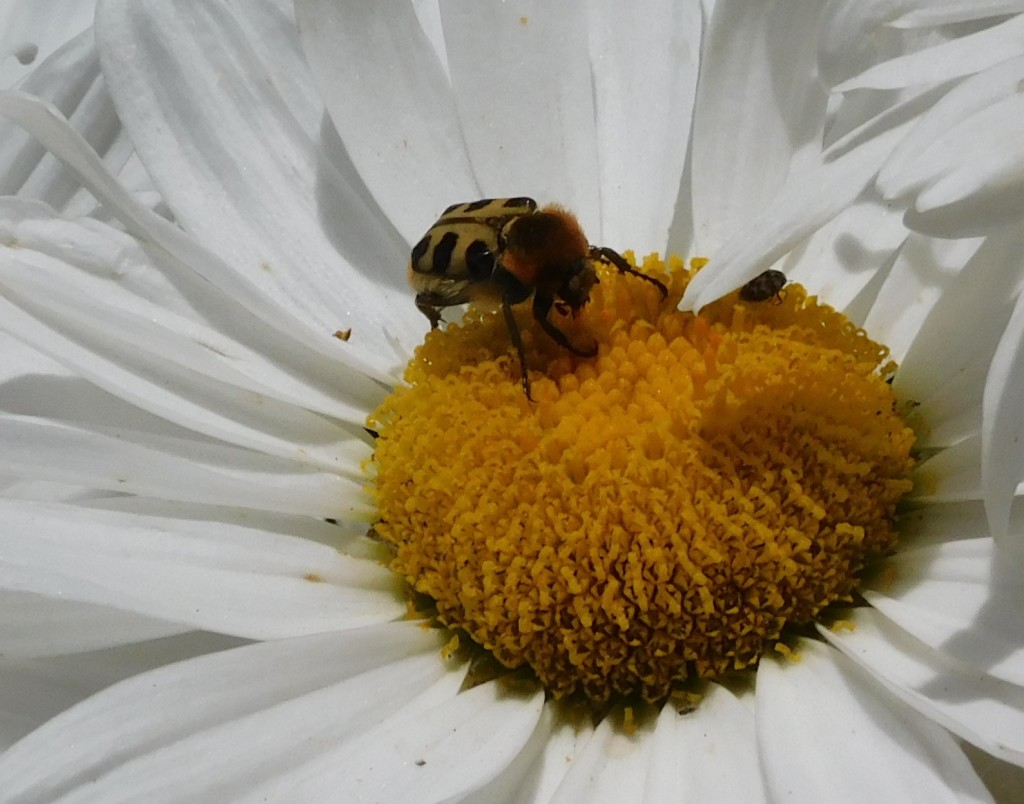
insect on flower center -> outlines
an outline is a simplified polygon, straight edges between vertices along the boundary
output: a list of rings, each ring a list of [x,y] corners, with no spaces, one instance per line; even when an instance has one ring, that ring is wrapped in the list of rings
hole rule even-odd
[[[368,425],[379,433],[371,468],[380,520],[375,530],[394,548],[393,570],[436,602],[437,616],[511,668],[528,666],[555,697],[579,691],[597,702],[625,694],[658,701],[689,676],[713,677],[752,666],[788,625],[810,622],[830,603],[850,600],[865,563],[893,549],[896,502],[910,490],[912,432],[899,417],[883,364],[888,353],[842,316],[791,284],[777,298],[736,291],[695,315],[675,309],[691,274],[681,262],[649,259],[643,270],[666,280],[668,300],[651,284],[605,268],[582,313],[558,322],[576,342],[595,342],[596,358],[572,354],[547,337],[527,311],[516,311],[530,365],[534,401],[527,400],[518,381],[518,364],[501,314],[471,311],[462,323],[431,332],[406,371],[406,382],[372,416]]]

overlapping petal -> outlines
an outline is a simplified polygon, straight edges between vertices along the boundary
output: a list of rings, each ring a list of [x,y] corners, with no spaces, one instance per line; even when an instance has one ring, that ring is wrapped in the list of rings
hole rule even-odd
[[[82,652],[81,648],[72,654],[29,659],[6,657],[0,660],[0,750],[5,750],[48,720],[114,683],[164,665],[207,653],[238,646],[242,640],[198,632],[147,639],[137,630],[131,643],[112,648]],[[22,622],[39,637],[66,623],[68,632],[80,627],[87,636],[99,635],[100,618],[97,607],[78,613],[84,606],[62,605],[63,616],[41,620],[33,625]],[[127,631],[130,625],[126,620],[111,616],[104,618],[109,629]],[[8,593],[2,596],[6,614],[8,603],[16,609],[24,608]]]
[[[980,239],[948,242],[911,234],[905,241],[897,253],[892,267],[872,303],[863,325],[872,336],[888,347],[894,359],[902,365],[923,324],[936,304],[947,290],[954,295],[957,291],[953,284],[958,274],[975,254],[981,245]]]
[[[974,74],[1024,52],[1024,18],[1012,17],[1006,21],[975,33],[953,39],[922,51],[895,58],[870,67],[860,74],[844,81],[834,87],[834,91],[845,92],[856,89],[892,89],[919,84],[937,83]]]
[[[1007,536],[1015,491],[1024,477],[1024,452],[1021,448],[1024,436],[1021,412],[1024,408],[1024,296],[1018,295],[1013,312],[996,348],[985,384],[983,409],[981,473],[985,502],[993,535],[1000,539]]]
[[[930,649],[902,632],[876,611],[866,608],[851,613],[848,618],[849,627],[833,631],[818,626],[826,640],[878,678],[895,695],[922,713],[925,717],[991,753],[1019,765],[1024,765],[1024,687],[991,677],[975,666],[953,660],[939,650]]]
[[[0,583],[5,590],[36,594],[113,608],[185,626],[249,638],[268,639],[343,629],[393,619],[405,612],[398,581],[386,569],[375,562],[349,557],[332,547],[247,526],[211,521],[181,527],[173,518],[84,508],[68,504],[0,500],[6,530],[4,555],[0,556]]]
[[[928,3],[917,0],[834,0],[827,5],[820,34],[818,63],[822,76],[828,86],[834,87],[889,59],[905,57],[909,54],[926,50],[949,39],[944,33],[933,32],[930,36],[912,35],[897,25],[897,21],[913,19],[912,15]]]
[[[782,799],[796,794],[804,801],[857,802],[874,801],[987,802],[992,800],[950,734],[933,722],[913,716],[910,708],[883,692],[863,671],[839,653],[812,640],[799,640],[797,659],[762,659],[757,675],[756,712],[759,746],[770,798]]]
[[[665,253],[688,151],[684,144],[691,127],[703,32],[702,10],[698,0],[660,0],[646,5],[641,16],[630,6],[607,0],[599,6],[592,5],[588,14],[598,157],[601,242],[617,249],[632,249],[639,258],[652,251]],[[642,51],[644,59],[635,58]]]
[[[87,29],[92,21],[95,0],[55,0],[45,3],[40,3],[33,0],[15,0],[3,4],[0,16],[0,87],[9,87],[34,71],[38,64],[66,42]]]
[[[572,723],[557,706],[549,704],[543,708],[533,732],[513,761],[484,786],[474,791],[461,800],[466,804],[526,804],[530,802],[551,802],[557,788],[571,767],[577,755],[593,735],[594,727],[586,722]]]
[[[41,593],[18,591],[5,588],[0,594],[4,615],[0,625],[0,642],[4,647],[4,656],[11,661],[68,654],[78,654],[122,644],[138,643],[185,632],[188,626],[99,604],[67,600]]]
[[[395,316],[394,309],[409,303],[404,284],[405,244],[372,201],[355,172],[338,164],[329,148],[333,131],[317,117],[295,30],[274,2],[247,3],[246,13],[236,13],[228,3],[193,2],[184,10],[172,4],[108,1],[98,4],[97,43],[111,93],[139,154],[178,221],[201,242],[326,339],[338,329],[354,329],[349,348],[364,357],[402,364],[425,329],[415,315]],[[306,94],[290,91],[301,86]]]
[[[681,303],[682,309],[698,309],[748,281],[772,265],[858,199],[879,168],[884,156],[905,130],[903,125],[885,132],[820,166],[795,174],[747,225],[747,231],[735,233],[716,253],[714,269],[698,274],[688,286]]]
[[[6,257],[0,279],[7,291],[3,327],[64,362],[70,362],[93,381],[154,412],[196,430],[231,441],[241,436],[248,418],[250,435],[272,431],[275,403],[279,422],[294,445],[300,406],[361,425],[367,405],[379,397],[383,388],[360,371],[344,369],[304,344],[281,342],[273,315],[273,301],[266,299],[256,314],[246,311],[233,293],[211,288],[197,271],[203,264],[229,273],[223,279],[245,282],[210,255],[186,263],[158,249],[148,249],[116,230],[95,222],[63,220],[44,208],[11,199],[0,208]],[[331,347],[342,356],[347,345],[325,336],[319,348]],[[332,429],[322,418],[316,417],[316,441]],[[176,389],[171,379],[176,369],[188,390]],[[236,408],[229,421],[222,414],[232,406]],[[152,215],[149,223],[165,223]]]
[[[362,481],[355,476],[354,460],[349,469],[319,470],[248,449],[232,448],[210,441],[129,428],[93,426],[51,421],[43,417],[0,416],[0,440],[4,445],[5,470],[23,479],[44,480],[119,493],[146,495],[159,499],[329,517],[371,519],[372,506],[362,491]]]
[[[436,635],[411,624],[381,626],[257,644],[183,662],[128,679],[59,716],[0,758],[0,783],[8,796],[40,801],[74,792],[93,801],[128,791],[162,800],[174,798],[238,798],[285,776],[293,784],[300,780],[302,766],[312,757],[356,742],[397,712],[405,717],[451,700],[456,695],[463,673],[447,671],[436,655],[441,645]],[[154,717],[145,704],[159,700],[160,716]],[[63,759],[58,766],[48,760],[57,750]],[[189,773],[180,772],[187,761]]]
[[[991,233],[1019,219],[1022,210],[1019,136],[1014,135],[1020,126],[1021,113],[1018,88],[1024,69],[1024,60],[1020,56],[1007,58],[955,85],[925,113],[889,157],[879,174],[878,187],[890,199],[898,198],[912,205],[905,218],[912,228],[942,237],[960,237]]]
[[[819,14],[807,6],[783,2],[746,3],[741,0],[720,0],[710,23],[697,95],[692,143],[692,200],[695,254],[718,256],[723,245],[749,228],[750,220],[769,205],[779,205],[776,196],[790,177],[790,168],[799,151],[808,146],[817,159],[824,124],[826,96],[814,77],[814,36]],[[690,244],[672,244],[681,249]]]
[[[894,385],[902,397],[919,404],[921,416],[934,425],[931,431],[922,433],[920,443],[925,446],[948,446],[980,431],[982,420],[981,397],[997,346],[1011,317],[1019,276],[1019,236],[1011,231],[987,239],[972,253],[960,269],[940,282],[945,285],[940,296],[928,311],[907,346]],[[946,249],[947,257],[955,253]]]
[[[295,5],[300,35],[316,84],[354,167],[388,218],[408,243],[415,243],[434,219],[452,202],[480,197],[480,188],[469,163],[448,76],[410,4],[385,5],[354,0],[298,0]]]
[[[582,0],[557,3],[502,4],[457,0],[441,5],[455,104],[473,172],[485,195],[531,195],[565,204],[578,215],[592,240],[601,242],[597,135],[594,90],[589,58],[585,6]]]
[[[753,713],[749,707],[724,688],[712,684],[700,706],[692,711],[679,711],[671,704],[664,705],[658,717],[632,733],[624,732],[617,717],[607,716],[575,755],[572,764],[550,800],[559,802],[632,802],[647,804],[666,801],[713,800],[725,803],[766,801],[767,797],[757,753]]]
[[[1018,614],[1024,588],[1017,562],[1009,563],[997,552],[992,537],[984,536],[904,550],[888,561],[889,570],[862,592],[869,603],[883,615],[928,646],[993,676],[1024,687],[1024,627]]]
[[[99,155],[112,173],[119,174],[125,171],[134,150],[116,115],[100,69],[90,29],[83,33],[49,58],[20,85],[21,89],[54,104]],[[8,120],[0,120],[0,193],[39,200],[70,214],[103,214],[96,206],[96,199],[83,188],[77,176],[27,132]],[[150,204],[156,195],[150,194]]]

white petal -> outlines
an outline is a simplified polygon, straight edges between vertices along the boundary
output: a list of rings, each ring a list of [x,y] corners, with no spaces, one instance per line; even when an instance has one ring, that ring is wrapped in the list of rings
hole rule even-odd
[[[454,0],[440,6],[456,104],[473,171],[485,195],[513,196],[528,195],[545,202],[560,202],[576,213],[592,241],[602,243],[594,98],[583,0],[562,2],[480,3],[473,0]]]
[[[274,6],[250,1],[229,10],[223,3],[193,2],[185,12],[170,4],[143,4],[108,0],[98,6],[96,35],[105,77],[136,148],[179,222],[195,237],[324,335],[350,327],[354,329],[353,351],[404,361],[426,329],[410,307],[407,317],[394,314],[410,302],[404,276],[407,259],[406,246],[361,189],[346,178],[318,144],[319,132],[305,132],[282,96],[279,82],[293,87],[301,78],[271,72],[285,61],[265,62],[261,54],[290,48],[297,55],[287,63],[299,66],[297,33],[288,18]],[[395,338],[404,345],[400,355],[391,348]]]
[[[499,682],[489,682],[417,712],[400,712],[346,744],[325,751],[323,755],[299,770],[294,779],[279,779],[252,794],[252,800],[321,800],[393,802],[402,803],[414,801],[426,804],[459,800],[483,785],[510,764],[533,734],[544,706],[543,691],[530,695],[511,693]]]
[[[152,244],[165,271],[173,268],[180,274],[196,274],[263,324],[256,330],[272,329],[277,339],[277,348],[288,352],[289,358],[301,365],[311,359],[329,365],[341,364],[353,368],[366,377],[375,376],[390,382],[391,378],[380,367],[381,359],[375,358],[379,368],[374,368],[351,349],[341,348],[338,340],[309,325],[308,321],[293,314],[216,256],[206,251],[178,228],[140,204],[119,185],[84,139],[70,127],[56,108],[17,91],[0,93],[0,113],[24,126],[50,150],[62,158],[97,198],[124,223],[127,229],[145,242]],[[364,385],[356,375],[350,380],[363,392]]]
[[[986,239],[962,269],[948,283],[941,297],[935,302],[906,351],[893,384],[899,398],[919,401],[921,417],[930,425],[932,432],[923,435],[922,444],[940,446],[952,443],[981,428],[981,396],[994,352],[1010,318],[1019,278],[1021,240],[1015,231]]]
[[[81,700],[86,696],[78,691],[74,682],[63,679],[51,680],[39,667],[9,663],[0,659],[0,753],[47,720]]]
[[[116,173],[124,167],[132,152],[132,146],[120,125],[101,75],[91,30],[77,37],[50,57],[21,84],[20,89],[54,103],[100,155],[110,171]],[[0,120],[0,193],[41,200],[55,208],[89,215],[98,213],[95,199],[83,189],[75,174],[48,152],[27,132],[9,120]]]
[[[1024,131],[1024,102],[1018,97],[1010,97],[976,113],[944,134],[929,153],[925,166],[930,162],[935,175],[932,180],[915,198],[914,207],[907,215],[907,224],[920,231],[950,237],[986,234],[1007,223],[1017,223],[1024,198],[1024,170],[1021,166],[1024,150],[1019,141]]]
[[[512,761],[488,783],[459,799],[460,804],[512,804],[516,802],[548,802],[551,793],[541,794],[540,779],[545,754],[552,753],[553,739],[557,744],[555,751],[563,747],[554,735],[560,732],[571,731],[571,727],[561,729],[553,733],[555,705],[550,704],[543,706],[534,729]],[[563,761],[567,764],[572,753],[571,749],[562,752]]]
[[[9,87],[32,70],[56,49],[91,25],[95,0],[50,0],[46,3],[30,2],[5,2],[0,15],[0,87]]]
[[[871,2],[835,2],[827,4],[819,36],[819,69],[826,86],[833,87],[886,59],[925,49],[943,40],[940,36],[912,36],[889,25],[890,21],[900,17],[904,11],[917,5],[913,0],[871,0]]]
[[[243,390],[176,366],[155,352],[148,354],[141,350],[133,352],[130,343],[103,337],[111,332],[90,330],[90,324],[101,324],[102,318],[71,320],[61,332],[60,305],[48,310],[32,310],[42,314],[40,321],[5,299],[0,298],[0,315],[6,330],[79,372],[94,383],[144,409],[196,431],[232,443],[298,461],[332,468],[351,463],[342,459],[360,438],[355,434],[291,404],[277,402],[251,390]],[[353,411],[350,418],[360,422],[357,412]],[[16,300],[30,307],[23,297]]]
[[[367,3],[360,0],[298,0],[296,10],[302,44],[320,93],[353,163],[381,207],[408,243],[417,242],[436,217],[451,203],[479,198],[480,193],[466,155],[451,90],[445,72],[410,3]],[[480,37],[494,46],[493,36]],[[393,267],[404,271],[405,262]]]
[[[911,233],[899,251],[894,264],[865,321],[864,327],[871,337],[889,348],[892,356],[896,361],[902,363],[907,352],[935,304],[952,283],[958,273],[976,252],[981,244],[980,238],[963,241],[941,241]]]
[[[46,721],[98,691],[129,676],[173,662],[238,645],[238,640],[215,635],[194,632],[187,634],[86,653],[37,659],[0,659],[0,751],[5,750]]]
[[[49,679],[65,679],[67,683],[91,694],[124,679],[173,663],[250,644],[244,639],[199,631],[191,631],[173,635],[128,643],[91,651],[26,659],[13,659],[4,663],[9,668],[34,668]]]
[[[1024,59],[1015,57],[960,83],[926,112],[896,148],[879,174],[878,186],[887,198],[913,197],[915,207],[907,213],[908,224],[921,231],[941,237],[971,236],[986,233],[1008,222],[1016,221],[1024,182],[1019,169],[1020,145],[1014,134],[1020,127],[1020,103],[1017,88],[1024,74]]]
[[[843,618],[853,623],[853,627],[833,631],[819,626],[822,636],[878,679],[894,694],[929,719],[943,726],[964,739],[1006,760],[1024,765],[1024,688],[996,679],[925,646],[870,609],[866,608],[851,612]]]
[[[311,456],[324,449],[312,442],[347,441],[353,436],[296,407],[314,410],[359,425],[382,395],[381,386],[361,373],[291,345],[269,326],[243,311],[229,294],[221,294],[179,262],[158,253],[156,261],[131,237],[94,221],[66,221],[37,205],[9,198],[0,203],[0,251],[6,258],[0,277],[7,312],[0,325],[57,358],[106,389],[164,417],[225,440],[273,451],[308,440]],[[335,341],[338,354],[348,345],[326,338]]]
[[[461,800],[462,804],[548,804],[553,801],[555,790],[571,769],[576,759],[593,735],[594,729],[590,724],[577,722],[556,703],[549,702],[543,709],[536,728],[513,762],[488,784]]]
[[[886,255],[895,253],[907,235],[900,216],[875,200],[864,200],[853,204],[823,226],[784,258],[777,266],[791,281],[800,282],[812,294],[851,317],[857,314],[851,307],[860,297],[866,286],[873,284],[884,270]]]
[[[793,157],[806,144],[820,142],[826,97],[814,76],[816,13],[806,6],[783,2],[738,2],[722,0],[716,4],[705,43],[694,120],[692,167],[695,254],[718,256],[720,247],[742,232],[749,233],[751,219],[775,198],[786,180]]]
[[[906,707],[839,652],[806,639],[799,640],[799,661],[763,657],[757,672],[756,713],[762,764],[772,800],[797,799],[835,803],[875,801],[986,802],[992,800],[952,737],[945,730]]]
[[[752,711],[726,689],[711,684],[697,709],[681,713],[667,704],[654,722],[641,725],[629,736],[621,730],[622,711],[604,719],[594,731],[574,725],[562,712],[558,726],[547,725],[542,733],[547,744],[530,744],[500,778],[465,801],[473,804],[527,802],[656,802],[677,801],[755,802],[764,800],[759,769]],[[532,743],[540,736],[535,732]]]
[[[1024,47],[1024,18],[1014,17],[1000,24],[972,34],[965,35],[927,49],[884,61],[835,86],[833,91],[842,92],[863,88],[892,89],[917,84],[936,83],[979,72],[1006,59],[1020,55]]]
[[[672,801],[679,791],[684,793],[678,801],[714,801],[723,804],[753,804],[768,800],[758,754],[754,715],[749,705],[721,685],[709,684],[704,697],[693,711],[680,713],[668,704],[663,708],[650,751],[648,775],[644,804]]]
[[[389,549],[368,537],[367,519],[357,516],[318,519],[305,514],[297,515],[261,511],[256,521],[252,509],[161,500],[151,497],[107,495],[103,497],[73,500],[76,505],[94,509],[152,516],[173,520],[175,531],[202,537],[212,523],[219,522],[232,526],[251,527],[257,520],[261,531],[320,543],[349,556],[386,565],[389,558]]]
[[[1018,296],[1013,313],[995,351],[985,385],[983,407],[981,473],[985,504],[993,534],[997,539],[1006,538],[1015,488],[1024,477],[1024,425],[1021,414],[1024,409],[1024,296]]]
[[[915,501],[936,502],[966,501],[982,499],[981,464],[981,436],[975,434],[956,443],[924,461],[915,468],[915,488],[913,494]]]
[[[742,285],[773,264],[799,243],[853,203],[871,179],[894,142],[901,136],[907,124],[902,124],[879,135],[814,169],[802,170],[792,177],[760,214],[748,221],[744,232],[733,237],[714,255],[708,268],[700,272],[689,285],[680,305],[680,309],[697,309]]]
[[[2,589],[0,593],[0,609],[5,613],[0,620],[0,652],[8,659],[27,658],[84,652],[187,632],[188,626],[109,607],[57,598],[46,595]]]
[[[1019,792],[1024,789],[1024,768],[1006,762],[996,758],[969,743],[963,743],[962,748],[997,803],[1013,804],[1019,796]]]
[[[574,751],[571,765],[565,764],[565,778],[551,797],[539,795],[536,801],[567,802],[651,802],[678,801],[755,802],[765,800],[759,768],[752,712],[725,689],[712,684],[696,710],[680,713],[671,704],[665,705],[655,721],[641,726],[632,734],[623,733],[620,714],[605,718],[593,734]]]
[[[439,0],[411,0],[416,15],[422,29],[433,49],[445,72],[446,78],[450,81],[448,70],[446,49],[440,12]]]
[[[985,537],[989,536],[988,524],[983,503],[979,500],[939,503],[931,503],[914,507],[899,516],[900,547],[916,548],[935,545],[950,541]]]
[[[327,546],[247,527],[231,526],[221,522],[191,523],[187,531],[176,529],[175,520],[78,508],[67,505],[0,500],[6,530],[4,553],[0,557],[0,587],[107,606],[200,629],[251,638],[294,636],[391,620],[404,612],[397,579],[378,564],[345,556]]]
[[[686,155],[698,73],[702,28],[702,14],[699,0],[661,1],[646,4],[642,16],[633,7],[611,0],[588,4],[591,61],[593,73],[597,126],[602,242],[618,249],[631,249],[640,257],[651,252],[665,252]]]
[[[24,479],[41,479],[130,494],[141,494],[168,500],[222,505],[324,517],[372,517],[373,505],[363,490],[366,480],[360,477],[354,464],[337,472],[319,471],[290,462],[212,442],[159,435],[122,428],[84,427],[70,426],[36,418],[0,415],[0,436],[8,471]],[[370,447],[364,447],[365,457],[369,457]]]
[[[994,676],[1024,687],[1024,624],[1020,616],[1020,602],[1024,597],[1024,582],[1019,573],[1019,561],[1007,560],[996,552],[992,538],[969,539],[904,551],[887,560],[887,570],[862,591],[868,602],[884,615],[929,646]]]
[[[947,93],[925,113],[896,147],[879,173],[878,186],[887,197],[897,197],[921,186],[931,175],[936,163],[943,164],[933,156],[931,149],[940,144],[945,133],[973,115],[1014,94],[1018,84],[1024,74],[1024,58],[1015,58],[962,82]]]
[[[53,378],[70,376],[64,367],[23,343],[4,333],[0,333],[0,383],[4,383],[0,405],[6,409],[13,404],[17,404],[22,397],[27,375],[46,375]],[[22,378],[15,382],[11,382],[16,378]]]
[[[358,430],[339,427],[310,412],[301,397],[286,389],[286,369],[217,332],[111,288],[112,301],[101,301],[103,281],[83,281],[60,266],[23,258],[20,250],[7,262],[0,277],[6,330],[39,348],[118,396],[171,421],[232,443],[334,469],[354,471],[353,457],[362,459]],[[357,408],[333,401],[314,390],[309,407],[332,407],[358,428],[374,399]]]
[[[551,804],[567,804],[571,802],[589,802],[593,804],[638,804],[645,800],[645,784],[648,764],[653,758],[651,754],[654,732],[649,723],[632,734],[626,734],[621,727],[621,709],[619,712],[605,717],[595,730],[592,736],[575,756],[572,764],[551,800]]]
[[[9,253],[0,280],[3,295],[4,327],[114,393],[170,420],[227,441],[336,469],[357,447],[360,437],[305,410],[299,397],[279,403],[274,396],[293,396],[285,387],[285,372],[260,355],[210,329],[111,288],[111,301],[103,300],[103,281],[79,281],[82,277],[63,270],[67,267],[29,258],[18,248]],[[354,409],[342,404],[333,406],[354,424],[361,424],[369,405]]]
[[[74,800],[107,801],[115,793],[153,801],[234,799],[268,779],[292,772],[310,756],[357,737],[390,714],[403,711],[440,683],[446,691],[461,680],[460,673],[447,673],[438,656],[439,638],[413,624],[388,625],[254,645],[175,664],[122,682],[61,715],[24,740],[0,759],[0,785],[6,794],[47,801],[69,792]]]
[[[889,23],[894,26],[911,27],[948,24],[975,20],[1017,12],[1024,11],[1024,3],[1020,0],[915,0],[904,5],[905,9],[903,15]]]

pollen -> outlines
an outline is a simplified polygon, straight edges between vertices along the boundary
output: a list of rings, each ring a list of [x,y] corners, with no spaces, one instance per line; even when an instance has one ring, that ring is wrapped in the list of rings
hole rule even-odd
[[[762,654],[776,649],[784,630],[814,621],[830,604],[851,602],[865,564],[894,550],[896,505],[911,488],[913,432],[901,419],[888,380],[894,368],[886,350],[840,314],[791,283],[774,299],[744,302],[737,291],[694,314],[676,309],[686,285],[704,261],[647,259],[642,269],[670,287],[668,300],[650,283],[607,270],[578,317],[551,315],[575,345],[597,344],[596,358],[577,357],[558,345],[534,322],[527,303],[517,313],[530,369],[533,402],[522,393],[518,362],[500,313],[470,310],[461,323],[431,332],[408,367],[402,385],[372,415],[367,426],[379,434],[369,470],[380,518],[374,529],[393,550],[391,568],[436,605],[436,617],[510,668],[529,668],[554,698],[576,693],[598,703],[627,695],[661,702],[688,679],[720,677],[755,666]]]

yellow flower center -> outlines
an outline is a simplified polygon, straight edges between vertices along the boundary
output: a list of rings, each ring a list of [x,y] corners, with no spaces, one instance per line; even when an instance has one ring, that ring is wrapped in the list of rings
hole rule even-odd
[[[517,360],[500,314],[470,311],[462,323],[431,332],[406,371],[406,382],[371,417],[369,426],[380,432],[372,464],[381,538],[394,547],[393,570],[435,601],[440,621],[464,632],[508,668],[528,666],[555,697],[580,691],[596,702],[627,694],[659,701],[688,676],[712,677],[752,666],[787,626],[811,621],[832,602],[850,600],[864,564],[894,548],[896,503],[910,490],[912,432],[899,417],[883,364],[888,352],[838,313],[790,284],[777,299],[745,303],[736,292],[694,315],[675,308],[692,273],[677,259],[670,261],[667,301],[652,284],[606,270],[579,318],[554,318],[577,346],[599,345],[597,358],[578,358],[554,343],[532,320],[528,304],[517,312],[531,372],[533,403],[522,393]],[[660,275],[666,267],[652,257],[643,270]]]

